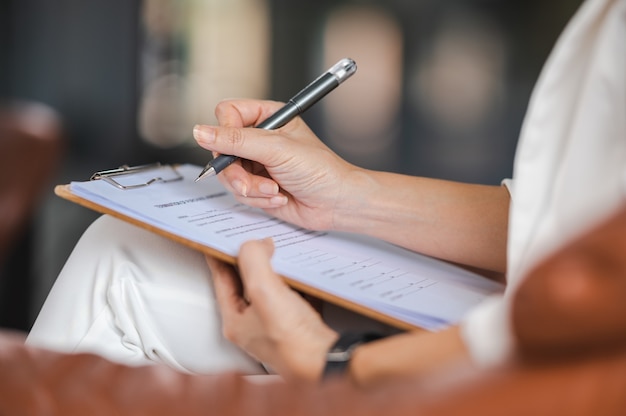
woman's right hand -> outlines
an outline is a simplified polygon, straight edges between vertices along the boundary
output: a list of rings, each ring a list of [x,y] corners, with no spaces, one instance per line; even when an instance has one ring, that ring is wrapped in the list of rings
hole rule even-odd
[[[279,102],[251,100],[230,100],[219,103],[215,111],[220,126],[197,125],[194,129],[194,137],[200,146],[217,154],[235,155],[241,158],[218,175],[219,179],[235,196],[242,203],[263,209],[277,217],[309,229],[326,230],[334,228],[333,213],[341,198],[356,193],[350,187],[348,179],[352,173],[362,170],[342,159],[319,140],[302,119],[298,117],[279,129],[271,131],[247,127],[257,125],[283,106]]]

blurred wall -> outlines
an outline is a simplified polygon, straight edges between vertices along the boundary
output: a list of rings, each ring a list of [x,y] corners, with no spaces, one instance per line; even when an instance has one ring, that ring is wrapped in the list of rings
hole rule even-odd
[[[372,168],[465,181],[495,184],[510,175],[517,138],[531,89],[558,34],[581,1],[577,0],[528,1],[471,0],[381,0],[359,1],[327,0],[90,0],[2,0],[0,7],[0,98],[37,100],[50,105],[61,115],[68,144],[62,165],[52,184],[88,178],[93,171],[121,165],[159,161],[204,164],[209,156],[191,143],[191,128],[195,122],[212,122],[212,106],[219,99],[241,95],[286,100],[327,67],[343,56],[353,57],[359,66],[357,75],[304,117],[331,147],[352,162]],[[50,187],[34,221],[32,263],[37,283],[32,294],[32,319],[77,239],[96,214],[54,197]],[[172,122],[155,131],[155,115]]]
[[[2,277],[26,283],[31,278],[29,310],[33,311],[39,308],[51,284],[80,234],[95,217],[93,213],[60,200],[53,195],[53,185],[75,179],[88,178],[92,171],[116,163],[131,151],[135,131],[136,59],[138,2],[130,0],[3,0],[0,35],[2,67],[0,75],[0,88],[2,101],[26,100],[44,103],[56,110],[62,121],[66,145],[61,166],[55,178],[49,178],[49,184],[31,227],[29,265],[28,271],[22,268],[12,270]],[[7,317],[11,322],[32,322],[33,312],[23,319]],[[25,160],[24,169],[28,169],[28,155],[21,155]],[[14,172],[12,180],[19,181],[19,172]],[[20,314],[23,310],[14,310],[11,314]]]

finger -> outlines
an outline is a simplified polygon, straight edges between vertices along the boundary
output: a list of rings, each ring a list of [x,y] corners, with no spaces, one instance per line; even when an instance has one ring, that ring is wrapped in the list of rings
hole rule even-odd
[[[233,155],[243,159],[246,159],[257,162],[264,166],[271,166],[276,164],[281,155],[281,147],[285,147],[285,140],[283,139],[274,132],[261,129],[234,127],[225,127],[202,125],[196,125],[193,130],[193,135],[198,144],[205,149],[222,154]]]
[[[234,270],[232,266],[226,264],[210,256],[205,256],[206,261],[212,274],[213,285],[217,302],[222,316],[222,320],[226,323],[231,322],[249,306],[247,301],[243,298],[241,282]]]
[[[277,209],[285,206],[289,203],[289,198],[285,195],[281,193],[281,194],[271,197],[260,197],[254,198],[235,195],[235,199],[245,205],[255,208],[259,208],[265,210]]]
[[[265,167],[278,162],[276,155],[281,153],[277,150],[271,150],[284,145],[279,144],[279,137],[269,132],[253,129],[219,128],[209,126],[195,126],[193,135],[201,146],[206,147],[206,143],[213,143],[208,146],[214,146],[211,150],[226,154],[233,154],[242,158],[258,162]],[[271,197],[261,207],[274,207],[283,205],[287,202],[284,196],[279,195],[280,186],[272,179],[267,177],[264,168],[262,171],[265,175],[253,175],[238,162],[231,165],[220,174],[220,179],[225,186],[234,193],[245,197],[262,198]]]
[[[265,176],[251,174],[242,164],[232,164],[218,176],[220,182],[235,194],[240,196],[256,198],[256,197],[265,198],[269,198],[280,195],[280,187],[274,180]]]
[[[284,281],[275,272],[271,264],[271,258],[274,252],[274,244],[270,237],[263,240],[248,241],[241,246],[238,258],[238,263],[243,284],[252,302],[259,296],[265,297],[280,296],[288,287]]]
[[[243,99],[238,100],[226,100],[219,103],[215,109],[215,114],[218,121],[221,126],[242,127],[255,126],[266,119],[284,105],[274,101],[266,101]]]

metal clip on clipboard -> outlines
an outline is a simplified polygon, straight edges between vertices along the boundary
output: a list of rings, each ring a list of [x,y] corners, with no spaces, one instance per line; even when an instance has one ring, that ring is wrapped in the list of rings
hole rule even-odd
[[[124,165],[118,168],[96,172],[91,176],[90,180],[103,180],[119,189],[124,190],[134,189],[142,187],[148,186],[154,183],[165,183],[183,180],[183,176],[178,172],[174,166],[170,165],[165,165],[158,163],[136,166],[132,166]],[[115,180],[116,177],[147,172],[154,170],[159,170],[163,168],[168,168],[171,172],[171,177],[156,176],[143,179],[140,183],[132,184],[124,184]]]

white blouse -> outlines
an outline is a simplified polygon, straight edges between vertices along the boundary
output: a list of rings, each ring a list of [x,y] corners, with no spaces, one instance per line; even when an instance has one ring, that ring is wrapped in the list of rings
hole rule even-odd
[[[504,296],[489,299],[470,312],[462,324],[463,336],[472,356],[480,366],[503,362],[513,351],[515,343],[510,323],[509,298],[528,271],[549,254],[608,215],[624,202],[626,194],[626,0],[586,0],[559,39],[540,76],[531,98],[519,141],[514,167],[513,181],[504,181],[512,196],[509,222],[507,290]]]

